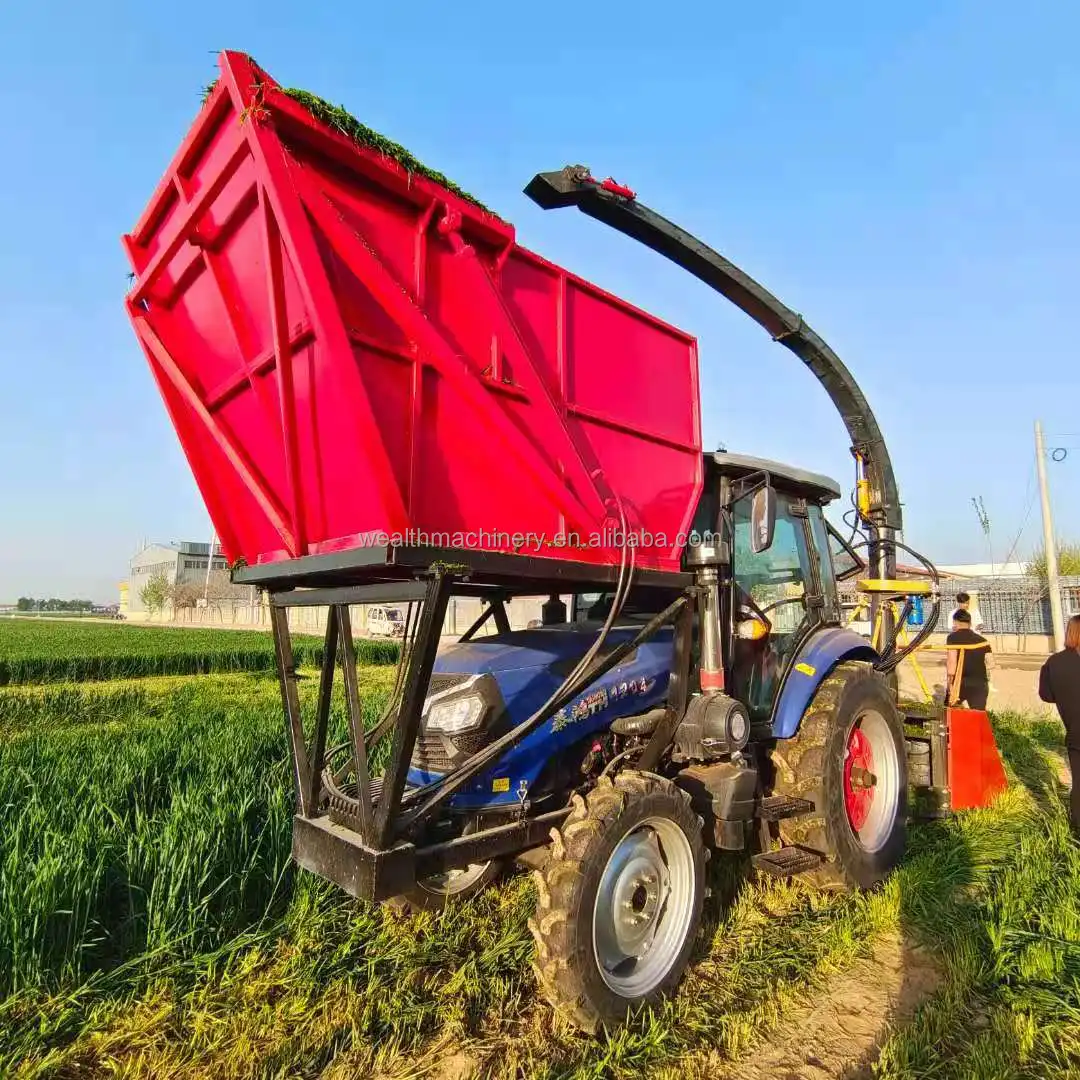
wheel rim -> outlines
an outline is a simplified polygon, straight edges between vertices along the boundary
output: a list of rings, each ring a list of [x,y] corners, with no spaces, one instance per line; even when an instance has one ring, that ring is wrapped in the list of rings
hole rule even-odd
[[[892,833],[896,818],[899,792],[899,763],[892,731],[884,716],[875,710],[869,710],[857,717],[848,734],[843,771],[845,807],[848,823],[858,843],[869,852],[878,851]]]
[[[688,838],[676,823],[666,818],[652,817],[632,827],[616,845],[601,876],[593,914],[593,944],[599,971],[607,986],[624,998],[637,998],[648,994],[664,980],[678,959],[692,925],[696,883],[694,856]]]
[[[470,864],[462,868],[454,868],[419,880],[417,885],[429,892],[446,896],[456,896],[468,891],[481,879],[494,860],[490,860],[477,864]],[[476,831],[479,827],[475,818],[467,822],[462,830],[462,836],[466,836]]]
[[[478,864],[471,864],[464,868],[452,869],[440,874],[433,875],[418,882],[424,889],[430,892],[451,896],[457,895],[467,890],[481,878],[491,863],[489,862]]]

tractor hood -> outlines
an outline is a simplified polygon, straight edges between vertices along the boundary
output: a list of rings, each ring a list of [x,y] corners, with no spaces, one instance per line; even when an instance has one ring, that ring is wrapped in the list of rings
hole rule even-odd
[[[492,638],[450,645],[440,651],[434,666],[434,672],[478,674],[535,668],[547,669],[567,661],[566,675],[597,638],[601,628],[600,623],[586,623],[575,626],[561,626],[515,631]],[[609,633],[605,642],[605,652],[632,638],[640,627],[634,626],[615,626]],[[671,628],[663,628],[653,639],[657,644],[671,638]]]

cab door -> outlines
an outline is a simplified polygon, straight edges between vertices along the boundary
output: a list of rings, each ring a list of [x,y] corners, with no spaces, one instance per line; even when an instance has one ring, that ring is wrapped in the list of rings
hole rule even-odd
[[[776,523],[771,545],[766,550],[754,553],[751,542],[751,499],[739,499],[732,506],[734,603],[738,622],[738,610],[763,616],[769,625],[769,633],[758,642],[733,638],[733,691],[747,704],[752,720],[769,721],[780,684],[802,642],[823,620],[819,565],[813,546],[806,501],[778,491],[776,495]]]

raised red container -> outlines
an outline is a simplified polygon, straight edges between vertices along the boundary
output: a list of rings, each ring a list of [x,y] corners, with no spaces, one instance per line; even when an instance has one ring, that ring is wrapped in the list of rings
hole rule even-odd
[[[220,77],[133,232],[123,238],[135,275],[128,311],[226,553],[251,565],[386,542],[407,542],[523,553],[598,563],[618,562],[621,548],[614,529],[621,509],[639,539],[637,566],[675,571],[703,482],[696,342],[689,336],[517,245],[512,225],[319,122],[244,54],[223,52]]]

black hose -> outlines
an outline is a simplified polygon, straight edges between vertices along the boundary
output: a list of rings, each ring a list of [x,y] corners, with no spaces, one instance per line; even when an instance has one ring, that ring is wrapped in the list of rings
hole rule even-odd
[[[896,639],[886,645],[874,669],[886,674],[892,671],[905,659],[916,651],[935,631],[941,608],[940,591],[940,575],[935,565],[926,557],[919,552],[894,538],[865,541],[852,546],[852,552],[875,543],[908,553],[926,568],[932,580],[934,600],[930,615],[924,622],[923,626],[911,641],[901,650],[895,651]]]

